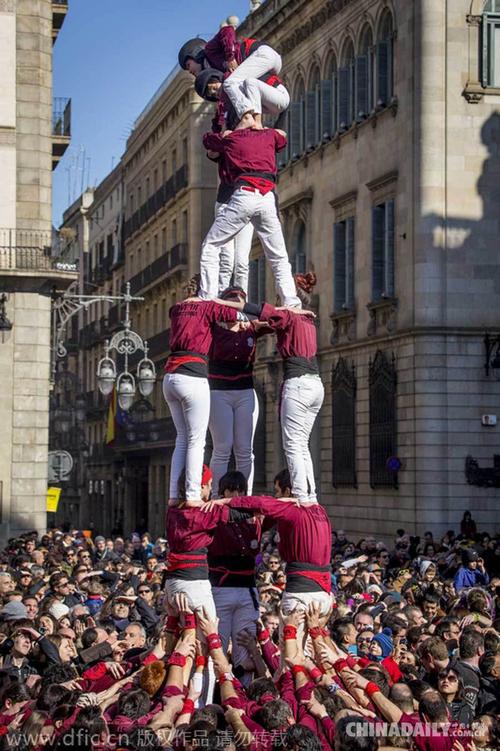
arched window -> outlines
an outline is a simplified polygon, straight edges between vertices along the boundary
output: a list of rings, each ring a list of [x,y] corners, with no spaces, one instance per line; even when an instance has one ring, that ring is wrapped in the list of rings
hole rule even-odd
[[[345,45],[342,57],[342,65],[339,71],[338,78],[338,110],[339,130],[344,131],[348,129],[354,121],[355,93],[355,62],[354,45],[350,39]]]
[[[483,23],[482,28],[483,34],[482,47],[483,51],[482,72],[482,83],[484,87],[500,87],[500,0],[488,0],[485,4],[483,14]]]
[[[310,74],[308,88],[306,95],[306,148],[308,151],[312,150],[317,146],[321,139],[320,128],[320,72],[318,67],[315,65]]]
[[[373,35],[369,26],[366,26],[361,36],[358,55],[356,59],[356,119],[360,121],[366,118],[373,108],[373,82],[374,60]]]
[[[292,251],[290,259],[293,274],[299,273],[303,274],[306,270],[306,229],[303,221],[298,221],[294,228],[292,243]]]
[[[292,160],[300,158],[304,151],[305,141],[305,85],[302,77],[299,77],[295,83],[290,110],[289,120],[290,140],[290,153]]]
[[[332,54],[329,58],[325,70],[325,76],[320,85],[321,89],[321,137],[324,142],[328,140],[337,132],[337,64],[335,56]]]
[[[387,10],[383,15],[380,22],[376,54],[377,96],[377,107],[380,108],[387,106],[390,102],[393,96],[394,87],[393,86],[393,41],[394,37],[393,20],[391,13]]]

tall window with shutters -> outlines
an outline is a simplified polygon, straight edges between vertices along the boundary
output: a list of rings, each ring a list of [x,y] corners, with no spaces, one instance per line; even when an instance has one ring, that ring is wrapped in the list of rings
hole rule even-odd
[[[372,303],[388,298],[393,298],[395,294],[395,199],[391,199],[372,207]]]
[[[483,14],[482,33],[482,83],[484,87],[491,87],[500,88],[500,0],[488,0],[485,4]]]
[[[349,367],[345,359],[341,357],[338,361],[332,373],[332,486],[337,487],[357,487],[356,468],[356,379],[354,366]]]
[[[306,271],[306,263],[307,259],[306,248],[306,228],[303,221],[298,221],[294,227],[292,243],[292,250],[290,256],[290,261],[293,274],[304,274]]]
[[[394,86],[393,82],[394,74],[393,47],[394,34],[393,19],[390,11],[386,11],[383,15],[380,22],[378,38],[376,49],[376,57],[377,99],[376,103],[378,108],[382,108],[388,105],[393,97],[394,91]]]
[[[340,131],[345,131],[351,126],[355,118],[355,99],[356,95],[355,84],[355,59],[354,46],[351,40],[345,43],[342,59],[342,64],[338,74],[338,127]]]
[[[325,72],[325,77],[320,83],[320,93],[321,111],[320,122],[321,138],[324,142],[333,137],[337,130],[337,85],[338,81],[336,57],[332,54],[328,60]]]
[[[370,27],[366,26],[362,33],[359,48],[359,53],[356,58],[356,118],[358,122],[364,120],[370,113],[374,106],[374,89],[373,85],[374,67],[374,58],[373,35]]]
[[[306,115],[305,128],[305,142],[307,151],[311,151],[321,142],[320,121],[320,97],[321,93],[319,68],[315,66],[310,74],[308,88],[306,93],[305,108]]]
[[[248,296],[249,302],[258,304],[266,300],[266,264],[265,257],[262,253],[258,258],[249,261],[249,273]]]
[[[396,418],[397,384],[397,375],[394,355],[390,361],[384,352],[378,350],[373,361],[369,365],[369,437],[370,459],[370,483],[372,488],[383,487],[398,487],[398,477],[396,472],[391,471],[388,465],[388,460],[396,455],[397,445],[397,423]]]
[[[355,237],[355,221],[354,217],[349,217],[344,220],[334,224],[334,312],[351,311],[354,309],[354,259]]]
[[[303,153],[305,149],[305,85],[301,76],[296,83],[294,89],[293,100],[290,106],[289,115],[289,125],[290,141],[289,146],[290,156],[292,160],[298,159]]]

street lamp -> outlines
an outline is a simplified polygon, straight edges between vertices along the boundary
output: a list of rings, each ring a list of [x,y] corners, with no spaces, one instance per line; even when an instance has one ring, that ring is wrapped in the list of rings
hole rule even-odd
[[[135,378],[128,369],[129,357],[140,351],[145,355],[137,367],[137,378],[139,390],[142,396],[148,396],[153,390],[156,379],[156,372],[154,364],[148,357],[148,345],[137,333],[132,330],[129,314],[130,303],[133,299],[130,294],[130,283],[126,283],[125,304],[125,319],[123,323],[124,329],[114,334],[111,340],[105,342],[105,355],[99,363],[97,373],[98,387],[104,395],[110,394],[116,381],[118,402],[121,409],[127,411],[131,408],[135,396],[136,388]],[[110,355],[113,350],[124,357],[124,371],[117,377],[116,365]]]
[[[117,388],[118,404],[122,410],[127,411],[131,408],[134,400],[136,387],[135,386],[135,380],[132,374],[126,371],[119,375],[117,383]]]
[[[141,395],[145,397],[150,395],[153,391],[156,379],[156,374],[155,367],[152,361],[147,357],[148,351],[147,343],[145,341],[144,346],[144,352],[145,356],[138,365],[137,372],[138,384]]]
[[[112,392],[116,378],[116,370],[114,362],[110,357],[106,356],[99,361],[97,373],[98,387],[102,394],[106,396]]]

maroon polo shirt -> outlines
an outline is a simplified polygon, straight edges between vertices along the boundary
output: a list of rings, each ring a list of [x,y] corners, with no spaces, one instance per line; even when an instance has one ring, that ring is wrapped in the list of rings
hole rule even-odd
[[[316,358],[317,350],[317,333],[315,321],[312,317],[296,314],[287,310],[280,310],[267,303],[263,304],[259,320],[265,321],[276,334],[277,338],[277,349],[284,361],[285,369],[285,379],[306,374],[319,374]]]
[[[216,530],[213,540],[208,550],[209,577],[213,587],[255,587],[255,559],[260,550],[262,527],[260,520],[253,518],[248,520],[219,525]]]
[[[312,591],[307,586],[312,580],[307,572],[317,572],[322,575],[315,580],[321,580],[323,584],[327,583],[328,588],[321,586],[326,592],[331,590],[330,569],[331,539],[331,523],[325,510],[320,504],[314,504],[299,506],[292,502],[288,503],[277,500],[271,497],[240,497],[231,499],[228,505],[233,508],[252,510],[276,521],[280,540],[278,547],[281,558],[287,563],[287,578],[286,591]],[[302,588],[297,589],[296,585]]]
[[[198,508],[174,507],[168,509],[166,523],[166,535],[169,547],[169,554],[167,560],[168,571],[167,578],[181,578],[191,580],[208,579],[207,550],[213,539],[218,524],[227,522],[231,516],[229,506],[220,506],[207,513]]]
[[[211,390],[232,390],[253,389],[253,368],[256,352],[256,340],[270,331],[261,329],[257,331],[252,323],[250,328],[235,332],[218,325],[213,326],[213,337],[209,355],[209,385]]]
[[[265,194],[273,189],[277,172],[276,153],[286,148],[287,138],[273,128],[260,130],[248,128],[230,132],[225,138],[219,133],[208,133],[204,135],[203,140],[204,147],[208,150],[220,153],[225,161],[224,169],[230,183],[234,185],[247,185],[258,189],[261,193]]]
[[[208,354],[212,340],[212,327],[216,321],[234,323],[237,319],[237,313],[236,309],[211,301],[181,301],[173,306],[169,312],[171,323],[170,344],[171,354],[168,359],[165,370],[169,373],[183,373],[199,377],[206,377],[207,371]]]
[[[204,50],[205,57],[209,67],[222,71],[228,70],[227,63],[231,61],[236,60],[239,65],[242,61],[241,46],[237,38],[234,26],[229,26],[222,27],[214,37],[206,43]]]

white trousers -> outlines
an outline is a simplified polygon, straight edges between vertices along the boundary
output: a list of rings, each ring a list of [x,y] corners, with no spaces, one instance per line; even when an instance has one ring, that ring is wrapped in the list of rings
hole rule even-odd
[[[290,95],[282,83],[278,86],[271,86],[263,81],[260,81],[256,78],[248,78],[244,83],[244,94],[248,102],[249,109],[246,112],[253,112],[257,115],[271,115],[275,117],[285,111],[290,106]]]
[[[173,605],[173,599],[176,594],[185,594],[193,610],[204,608],[207,612],[210,619],[212,620],[216,618],[216,610],[212,592],[212,588],[209,580],[199,580],[167,579],[165,586],[165,594],[170,604]],[[210,658],[203,677],[203,687],[199,705],[204,706],[212,703],[215,684],[215,673],[212,660]],[[197,628],[197,638],[201,641],[205,642],[205,637]]]
[[[296,294],[296,289],[287,252],[281,224],[278,216],[274,192],[263,195],[258,191],[237,188],[229,202],[221,207],[202,245],[200,264],[201,284],[200,296],[204,299],[213,299],[218,296],[219,262],[221,248],[234,238],[250,221],[259,237],[267,259],[271,266],[274,276],[278,293],[284,305],[300,306],[300,301]]]
[[[234,238],[221,248],[220,252],[219,267],[219,294],[229,287],[231,283],[242,288],[247,294],[248,288],[249,260],[254,228],[252,224],[248,223]],[[215,202],[215,217],[224,204]]]
[[[258,399],[256,393],[252,388],[242,390],[212,390],[210,397],[210,410],[209,427],[213,443],[213,451],[210,466],[213,473],[213,494],[218,494],[219,481],[227,471],[231,453],[233,449],[237,469],[244,475],[248,483],[248,495],[252,495],[254,468],[253,441],[258,419],[259,411]]]
[[[186,500],[201,500],[201,483],[206,435],[208,425],[210,406],[210,393],[207,379],[189,376],[185,374],[166,373],[163,380],[163,393],[170,410],[177,433],[174,451],[172,457],[170,472],[170,483],[169,498],[178,498],[178,480],[184,468],[186,472]]]
[[[234,666],[244,663],[249,657],[248,651],[237,644],[237,638],[240,633],[245,630],[255,635],[256,631],[256,624],[259,614],[249,588],[237,587],[213,587],[212,591],[219,622],[219,631],[224,651],[226,655],[230,639],[232,644],[232,662]],[[253,596],[258,600],[256,589]]]
[[[310,604],[315,603],[319,605],[320,609],[320,615],[328,615],[333,601],[333,595],[324,591],[310,592],[304,592],[290,593],[285,591],[282,598],[281,605],[282,613],[286,616],[296,610],[306,612],[308,611]],[[304,639],[305,635],[304,625],[302,624],[298,627],[297,634],[297,640]],[[280,626],[280,635],[282,632],[282,626]]]
[[[265,75],[278,75],[282,67],[282,58],[270,45],[262,45],[236,68],[236,69],[223,83],[224,90],[236,110],[238,119],[242,118],[245,113],[252,110],[258,113],[267,112],[271,114],[277,114],[287,108],[290,100],[284,86],[282,86],[286,93],[286,97],[282,94],[272,94],[276,89],[263,82],[258,81],[259,86],[255,87],[255,81]],[[250,88],[246,85],[246,81],[253,81]]]
[[[306,375],[289,379],[284,381],[281,397],[280,417],[283,447],[290,475],[292,487],[292,495],[302,500],[317,501],[313,462],[309,448],[309,442],[314,423],[322,405],[324,397],[324,388],[320,377]]]

